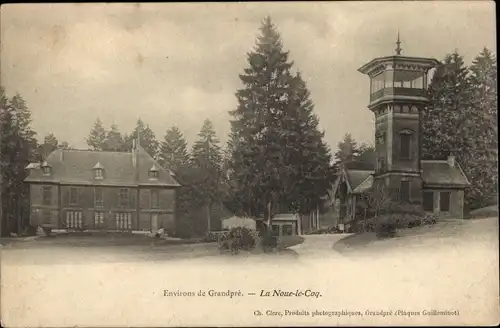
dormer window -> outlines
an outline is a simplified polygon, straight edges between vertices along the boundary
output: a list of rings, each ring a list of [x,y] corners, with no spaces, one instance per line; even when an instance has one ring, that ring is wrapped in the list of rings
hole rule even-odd
[[[44,176],[48,176],[52,173],[51,172],[52,167],[45,161],[41,166],[43,173]]]
[[[94,174],[94,178],[97,179],[103,179],[104,177],[104,169],[102,165],[98,162],[97,162],[95,166],[93,168]]]
[[[148,173],[149,173],[149,179],[153,179],[154,180],[158,179],[159,173],[158,169],[154,163],[153,165],[150,169]]]

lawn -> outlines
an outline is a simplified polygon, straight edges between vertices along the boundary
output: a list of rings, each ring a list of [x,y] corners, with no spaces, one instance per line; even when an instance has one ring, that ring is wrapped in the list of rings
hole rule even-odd
[[[254,255],[243,252],[236,256],[220,254],[216,244],[169,245],[165,247],[149,246],[71,247],[39,247],[49,242],[25,242],[36,246],[29,248],[2,248],[2,297],[8,301],[2,302],[3,320],[11,326],[36,327],[42,322],[50,327],[78,326],[203,326],[210,319],[222,326],[234,326],[243,321],[248,326],[263,326],[263,317],[267,326],[403,325],[458,325],[492,325],[498,321],[498,218],[489,218],[410,229],[407,235],[382,241],[366,242],[371,247],[360,247],[370,252],[368,256],[354,256],[356,252],[337,252],[333,245],[357,243],[362,235],[310,235],[304,237],[304,242],[280,252]],[[460,316],[392,316],[386,317],[312,316],[255,316],[254,311],[259,309],[321,310],[330,311],[400,310],[418,311],[434,309],[441,310],[460,310]],[[241,290],[245,295],[241,298],[163,297],[164,290],[175,291]],[[323,293],[320,299],[259,297],[261,290],[311,290]],[[396,252],[380,252],[392,249]]]
[[[374,232],[368,232],[351,235],[335,243],[334,248],[335,250],[343,253],[353,251],[388,251],[397,249],[403,247],[421,247],[452,246],[461,241],[466,241],[486,243],[495,242],[498,238],[498,217],[490,217],[465,220],[445,220],[432,225],[404,229],[397,231],[396,237],[390,238],[378,238]]]

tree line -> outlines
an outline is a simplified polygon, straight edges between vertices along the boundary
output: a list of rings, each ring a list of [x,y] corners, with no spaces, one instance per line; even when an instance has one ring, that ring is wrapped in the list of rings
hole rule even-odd
[[[175,126],[168,128],[162,140],[157,140],[153,131],[140,118],[130,133],[122,134],[115,123],[106,129],[98,117],[86,140],[89,149],[100,151],[131,151],[132,141],[138,137],[142,147],[162,165],[169,169],[182,186],[178,193],[177,207],[180,231],[200,234],[211,228],[217,228],[217,218],[226,207],[230,213],[265,218],[270,221],[277,212],[310,213],[321,206],[333,182],[338,164],[348,162],[372,162],[374,146],[365,144],[358,145],[350,134],[345,135],[334,155],[324,140],[324,131],[320,130],[312,99],[305,80],[289,58],[289,52],[285,50],[280,35],[272,20],[268,17],[263,20],[254,48],[247,55],[247,65],[239,76],[241,85],[235,94],[238,104],[230,113],[231,132],[226,147],[222,146],[211,121],[205,120],[193,145],[189,148],[182,132]],[[465,194],[469,208],[481,207],[496,198],[497,183],[496,76],[496,57],[485,48],[474,60],[470,67],[466,67],[461,56],[457,52],[447,55],[435,74],[429,89],[431,104],[423,114],[423,153],[426,158],[442,158],[453,153],[473,185]],[[1,234],[22,230],[29,215],[28,189],[22,182],[26,177],[25,167],[31,162],[40,162],[55,148],[72,148],[67,142],[59,142],[53,134],[48,134],[39,144],[31,127],[31,113],[19,93],[9,99],[1,87],[0,134]]]

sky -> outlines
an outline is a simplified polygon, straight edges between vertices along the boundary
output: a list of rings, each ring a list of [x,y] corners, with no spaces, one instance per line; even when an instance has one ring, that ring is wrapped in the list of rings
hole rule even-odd
[[[246,55],[254,46],[261,22],[269,14],[277,26],[290,59],[306,80],[327,144],[335,151],[338,143],[348,131],[359,142],[374,143],[374,116],[367,108],[369,97],[369,78],[356,70],[375,57],[393,55],[398,31],[401,36],[403,55],[441,58],[457,49],[468,65],[485,46],[496,50],[495,3],[490,1],[374,2],[359,2],[218,3],[68,4],[10,4],[1,6],[1,82],[9,97],[20,92],[32,113],[32,126],[41,139],[52,131],[60,141],[66,141],[76,148],[87,149],[85,139],[98,116],[108,128],[114,122],[122,132],[131,132],[139,117],[155,132],[157,139],[163,139],[166,130],[175,125],[183,132],[189,144],[194,142],[205,118],[211,119],[222,142],[226,142],[230,127],[228,112],[236,108],[235,92],[242,87],[239,76],[247,66]]]

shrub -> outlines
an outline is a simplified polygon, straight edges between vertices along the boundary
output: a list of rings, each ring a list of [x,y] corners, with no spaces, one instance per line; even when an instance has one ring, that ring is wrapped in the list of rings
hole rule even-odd
[[[204,242],[217,242],[224,239],[227,239],[228,231],[211,231],[206,233],[203,239]]]
[[[264,233],[261,239],[261,244],[262,248],[266,251],[271,250],[277,248],[278,244],[278,237],[273,235],[269,233]]]
[[[385,223],[377,226],[376,232],[378,236],[382,238],[387,237],[392,237],[396,236],[397,227],[395,223]]]
[[[251,249],[255,247],[256,241],[255,234],[250,229],[243,227],[236,227],[229,230],[230,231],[223,235],[219,239],[219,248],[222,250],[228,250],[233,253],[237,253],[241,250],[247,250]]]
[[[377,217],[376,220],[375,230],[378,236],[383,237],[394,237],[398,229],[413,228],[425,225],[429,225],[436,224],[437,221],[433,214],[425,213],[423,211],[413,210],[403,207],[392,207],[393,212],[384,214]]]

